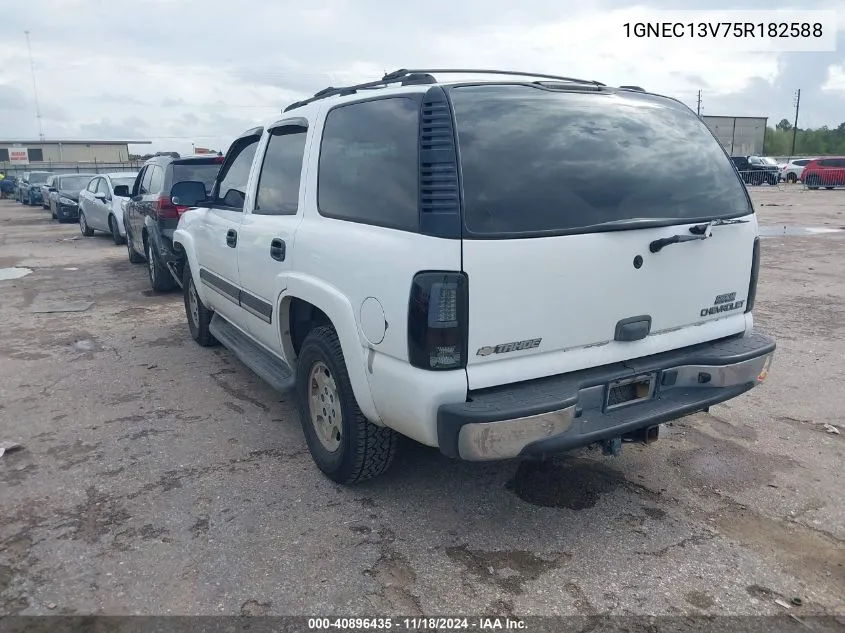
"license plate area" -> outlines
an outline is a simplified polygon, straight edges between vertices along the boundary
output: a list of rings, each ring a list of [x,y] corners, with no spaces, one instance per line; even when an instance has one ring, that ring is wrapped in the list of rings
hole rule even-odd
[[[611,411],[652,399],[655,393],[656,379],[656,372],[619,380],[607,384],[605,394],[604,411]]]

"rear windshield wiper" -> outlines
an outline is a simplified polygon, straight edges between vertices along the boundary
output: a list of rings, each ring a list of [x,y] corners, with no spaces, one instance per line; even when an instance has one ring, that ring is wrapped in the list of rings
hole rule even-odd
[[[692,226],[688,230],[693,235],[676,235],[651,241],[649,248],[652,253],[657,253],[667,245],[690,241],[707,239],[712,236],[712,227],[717,226],[749,222],[744,219],[717,219],[705,223]]]
[[[713,226],[717,226],[742,223],[748,223],[746,219],[737,218],[735,219],[720,219],[712,220],[706,223],[695,225],[689,228],[689,232],[697,235],[701,235],[707,232],[708,229]]]
[[[672,244],[690,241],[701,240],[706,239],[712,235],[709,233],[704,233],[699,235],[675,235],[668,237],[658,239],[651,242],[649,248],[652,253],[656,253],[666,246]]]

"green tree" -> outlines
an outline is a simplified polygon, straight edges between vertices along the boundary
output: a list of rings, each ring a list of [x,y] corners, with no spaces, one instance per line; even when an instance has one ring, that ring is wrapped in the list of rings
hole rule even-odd
[[[792,124],[785,118],[781,120],[781,121],[777,123],[776,128],[777,130],[787,132],[792,130]]]

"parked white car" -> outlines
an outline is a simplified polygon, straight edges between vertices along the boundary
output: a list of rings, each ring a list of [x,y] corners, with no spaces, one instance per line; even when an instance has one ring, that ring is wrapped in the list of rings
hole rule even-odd
[[[79,198],[79,219],[80,231],[87,237],[93,236],[96,230],[110,233],[115,243],[119,245],[124,243],[126,236],[125,227],[123,221],[123,206],[128,200],[131,189],[137,176],[137,172],[117,172],[101,174],[91,180],[86,188],[81,191]]]
[[[814,159],[812,158],[803,158],[799,159],[794,159],[781,165],[781,174],[780,178],[790,183],[794,183],[800,180],[802,174],[805,166]]]

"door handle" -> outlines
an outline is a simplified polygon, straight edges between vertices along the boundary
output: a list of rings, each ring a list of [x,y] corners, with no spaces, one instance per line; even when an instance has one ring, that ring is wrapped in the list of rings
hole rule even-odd
[[[228,229],[226,236],[226,240],[227,246],[232,247],[232,248],[236,247],[237,241],[237,232],[232,229]]]
[[[284,261],[286,254],[286,244],[284,240],[278,238],[274,238],[271,242],[270,247],[270,255],[272,259],[279,261]]]

